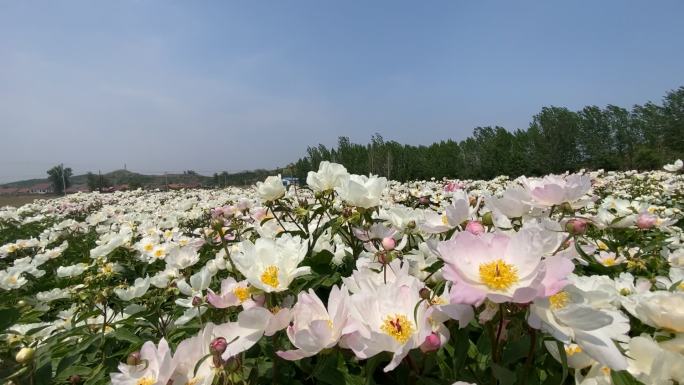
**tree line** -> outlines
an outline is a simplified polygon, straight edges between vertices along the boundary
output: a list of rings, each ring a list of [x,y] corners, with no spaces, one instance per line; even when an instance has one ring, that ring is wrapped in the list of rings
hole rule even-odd
[[[308,147],[305,156],[284,170],[286,174],[292,173],[303,181],[309,171],[318,169],[319,163],[325,160],[343,164],[351,173],[362,174],[370,173],[402,181],[427,179],[431,178],[490,179],[499,175],[514,177],[522,175],[541,175],[586,169],[626,170],[633,169],[655,169],[672,160],[684,157],[684,86],[666,93],[660,105],[650,102],[627,109],[612,104],[602,108],[591,105],[577,111],[555,106],[545,107],[534,116],[526,129],[509,130],[499,126],[476,127],[471,136],[462,141],[444,140],[427,146],[402,144],[394,141],[387,141],[379,134],[374,134],[368,144],[352,143],[348,137],[340,137],[336,147],[328,148],[323,144]]]

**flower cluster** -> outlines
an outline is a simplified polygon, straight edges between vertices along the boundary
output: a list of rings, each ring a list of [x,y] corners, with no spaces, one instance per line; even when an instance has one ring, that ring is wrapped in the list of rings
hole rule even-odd
[[[380,177],[350,174],[342,165],[324,162],[306,177],[306,187],[284,185],[280,176],[272,176],[252,187],[216,190],[152,191],[81,194],[0,210],[0,308],[2,331],[0,377],[14,382],[134,385],[271,383],[392,383],[463,384],[564,383],[570,375],[579,384],[684,384],[684,234],[682,230],[684,183],[680,161],[654,172],[590,172],[519,179],[418,181],[401,183]]]

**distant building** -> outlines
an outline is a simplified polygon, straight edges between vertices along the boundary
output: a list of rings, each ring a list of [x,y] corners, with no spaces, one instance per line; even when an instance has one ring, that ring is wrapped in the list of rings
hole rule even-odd
[[[19,189],[18,188],[8,187],[0,187],[0,195],[6,195],[15,194],[17,193]]]
[[[287,187],[287,186],[294,185],[299,185],[299,179],[295,177],[282,177],[283,185]]]
[[[39,183],[28,188],[28,193],[35,194],[46,194],[53,193],[53,188],[51,183]]]

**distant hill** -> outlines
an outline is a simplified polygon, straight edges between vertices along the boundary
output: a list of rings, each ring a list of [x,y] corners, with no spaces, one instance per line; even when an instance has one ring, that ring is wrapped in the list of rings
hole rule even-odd
[[[217,175],[216,179],[212,176],[206,176],[191,172],[180,174],[152,175],[141,174],[127,170],[122,169],[102,174],[103,178],[112,186],[128,185],[131,187],[145,187],[149,188],[162,187],[169,185],[218,186],[247,186],[263,180],[270,175],[276,175],[280,173],[282,169],[272,170],[261,169],[249,171],[243,171],[232,173],[223,172]],[[29,189],[35,186],[50,183],[47,177],[43,179],[31,179],[3,184],[0,184],[0,189]],[[83,187],[87,186],[87,174],[76,175],[71,177],[71,182],[72,188],[77,187]]]
[[[112,185],[121,185],[125,184],[149,187],[159,186],[163,186],[167,184],[194,184],[205,185],[213,183],[213,178],[193,173],[185,174],[147,175],[125,170],[117,170],[101,175]],[[47,177],[43,179],[32,179],[8,183],[0,185],[3,188],[26,188],[37,185],[50,182]],[[71,177],[71,182],[72,186],[87,185],[87,174],[77,175]]]

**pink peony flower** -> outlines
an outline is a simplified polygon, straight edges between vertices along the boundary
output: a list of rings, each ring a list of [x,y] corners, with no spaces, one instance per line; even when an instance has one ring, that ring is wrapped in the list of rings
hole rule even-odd
[[[439,244],[438,251],[445,262],[444,277],[454,283],[451,302],[479,305],[487,298],[496,303],[508,302],[527,303],[549,292],[560,290],[565,283],[565,279],[574,267],[572,262],[559,255],[544,260],[545,246],[544,241],[546,237],[545,230],[534,227],[524,229],[511,235],[500,233],[488,233],[477,236],[469,232],[458,233],[453,239]]]

